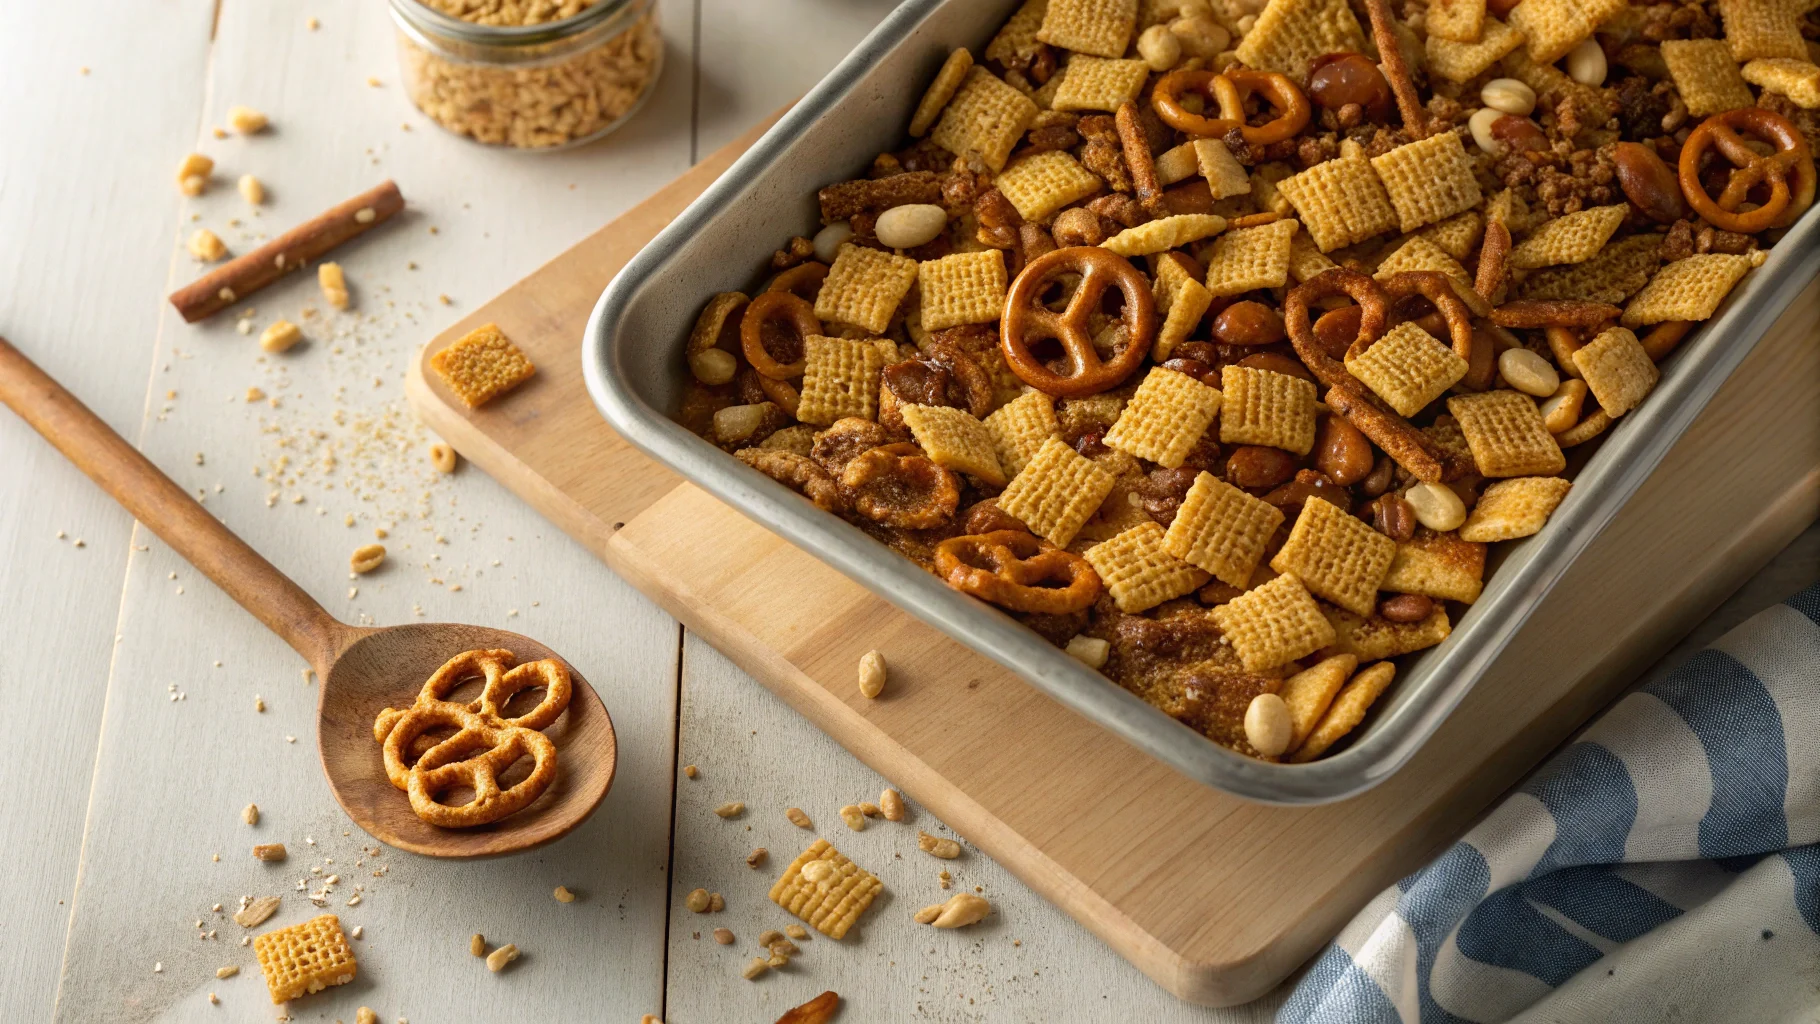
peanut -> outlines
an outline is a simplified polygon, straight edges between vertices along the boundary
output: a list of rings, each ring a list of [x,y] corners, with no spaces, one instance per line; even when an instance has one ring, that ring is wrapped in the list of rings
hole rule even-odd
[[[257,133],[267,126],[268,120],[266,115],[250,107],[237,105],[229,108],[226,114],[226,119],[229,127],[238,134],[247,135]]]
[[[981,920],[991,911],[991,904],[983,897],[973,893],[959,892],[952,896],[943,904],[925,908],[914,916],[918,923],[928,923],[937,928],[950,929],[968,926]]]
[[[1413,510],[1417,521],[1427,528],[1441,533],[1459,528],[1466,518],[1464,503],[1452,489],[1440,484],[1421,482],[1412,486],[1405,494],[1405,500]]]
[[[1244,728],[1247,741],[1261,756],[1274,757],[1282,755],[1287,749],[1293,733],[1293,725],[1287,705],[1277,694],[1265,693],[1254,697],[1247,708],[1244,720]]]
[[[905,807],[901,796],[895,789],[887,788],[881,792],[879,803],[882,816],[888,821],[899,822],[905,818]]]
[[[508,943],[496,949],[486,957],[486,964],[489,971],[496,973],[502,970],[510,963],[519,958],[520,953],[515,945]]]
[[[763,847],[758,847],[751,851],[748,855],[745,860],[749,867],[755,869],[765,862],[768,856],[768,850]]]
[[[193,233],[186,246],[193,257],[204,262],[214,262],[223,258],[227,252],[225,244],[215,233],[203,227]]]
[[[887,679],[887,668],[882,654],[876,650],[870,650],[860,659],[858,671],[858,685],[862,694],[869,699],[877,699],[881,694]]]
[[[486,956],[487,952],[487,945],[483,935],[479,932],[472,935],[470,942],[470,951],[473,956],[478,958]]]
[[[960,856],[962,849],[959,843],[954,840],[934,836],[919,830],[918,839],[919,849],[941,859],[954,859]]]
[[[724,819],[733,818],[743,813],[745,809],[745,803],[738,801],[732,801],[721,805],[715,809],[714,813]]]
[[[1157,24],[1146,29],[1140,35],[1137,42],[1138,53],[1153,71],[1161,73],[1171,70],[1182,59],[1183,47],[1180,39],[1165,25]]]
[[[376,543],[362,546],[351,554],[349,563],[351,571],[357,574],[366,574],[376,569],[384,562],[387,552],[384,546]]]
[[[1109,657],[1110,645],[1105,639],[1076,635],[1069,640],[1064,652],[1090,668],[1097,669],[1103,667]]]
[[[855,831],[862,831],[866,826],[866,817],[857,805],[845,805],[839,809],[839,815],[849,829]]]
[[[708,891],[702,888],[696,888],[687,894],[685,898],[685,907],[689,910],[696,913],[707,913],[710,904]]]
[[[279,862],[286,859],[287,853],[285,846],[280,843],[255,845],[252,849],[252,854],[256,859],[267,862]]]
[[[805,829],[813,829],[811,819],[799,808],[791,807],[786,809],[785,814],[786,818],[798,827]]]
[[[294,347],[302,338],[301,330],[294,324],[286,320],[280,319],[269,325],[261,335],[259,343],[262,350],[269,353],[282,353]]]
[[[349,305],[349,293],[343,269],[337,262],[324,262],[318,266],[318,284],[325,302],[337,309],[346,309]]]

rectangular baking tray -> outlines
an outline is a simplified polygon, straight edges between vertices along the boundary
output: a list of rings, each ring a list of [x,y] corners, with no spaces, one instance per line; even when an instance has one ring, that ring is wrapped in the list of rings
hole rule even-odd
[[[1541,534],[1499,547],[1484,592],[1441,645],[1403,659],[1401,676],[1345,750],[1306,765],[1271,765],[1223,749],[1072,658],[999,611],[947,587],[933,575],[687,431],[673,420],[688,374],[682,350],[695,318],[711,293],[749,289],[781,240],[818,229],[817,189],[864,174],[875,154],[902,147],[905,127],[923,90],[952,48],[966,46],[979,53],[1019,0],[912,0],[899,7],[693,204],[627,264],[604,292],[590,317],[583,353],[586,386],[605,419],[629,442],[754,520],[946,634],[1006,667],[1057,700],[1197,781],[1243,798],[1275,804],[1316,804],[1342,799],[1380,784],[1408,760],[1456,707],[1577,557],[1645,480],[1708,401],[1820,267],[1820,218],[1811,210],[1733,294],[1715,318],[1695,333],[1664,363],[1662,380],[1646,402],[1618,422],[1575,479],[1575,486]]]

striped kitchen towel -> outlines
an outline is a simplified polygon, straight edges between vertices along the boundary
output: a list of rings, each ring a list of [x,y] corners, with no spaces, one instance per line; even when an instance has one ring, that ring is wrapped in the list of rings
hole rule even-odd
[[[1820,1022],[1820,584],[1755,616],[1685,663],[1622,699],[1443,856],[1373,899],[1314,964],[1277,1015],[1280,1024],[1560,1022]]]

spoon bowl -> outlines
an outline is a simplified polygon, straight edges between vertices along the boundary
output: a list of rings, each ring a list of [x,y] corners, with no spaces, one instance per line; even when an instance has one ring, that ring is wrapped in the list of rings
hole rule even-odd
[[[471,859],[520,852],[560,838],[587,819],[605,796],[616,770],[616,743],[611,721],[597,693],[565,659],[529,637],[497,629],[450,623],[419,623],[386,628],[348,626],[329,615],[316,601],[229,530],[72,395],[4,339],[0,337],[0,401],[9,406],[141,522],[303,656],[320,678],[317,733],[320,758],[333,795],[356,824],[383,843],[425,856]],[[373,739],[374,720],[382,709],[409,707],[434,671],[457,654],[474,649],[509,649],[520,663],[550,658],[569,665],[573,691],[568,708],[545,732],[557,746],[557,777],[532,805],[488,825],[454,829],[432,825],[417,816],[406,793],[393,786],[386,773],[380,744]],[[509,786],[516,766],[504,775]]]

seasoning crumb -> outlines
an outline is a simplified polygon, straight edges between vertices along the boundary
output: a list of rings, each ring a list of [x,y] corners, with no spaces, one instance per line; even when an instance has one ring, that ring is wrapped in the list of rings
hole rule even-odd
[[[738,801],[733,801],[721,805],[715,809],[714,813],[724,819],[730,819],[743,813],[745,809],[745,803]]]
[[[565,886],[558,885],[554,890],[553,895],[556,900],[561,903],[573,903],[576,899],[576,895]]]
[[[481,933],[476,933],[471,937],[470,944],[470,951],[473,956],[478,957],[484,957],[487,953],[487,945]]]
[[[768,850],[764,847],[756,847],[746,858],[746,862],[750,868],[756,869],[764,863],[768,856]]]
[[[509,943],[496,949],[486,957],[486,963],[489,971],[496,973],[504,969],[506,965],[519,958],[520,954],[516,946]]]
[[[699,776],[699,769],[695,764],[685,765],[682,771],[687,778],[694,779]],[[60,531],[59,536],[62,535]]]
[[[260,813],[258,808],[255,803],[250,803],[243,809],[242,818],[244,823],[248,825],[257,825],[260,818]]]
[[[233,976],[239,973],[239,967],[234,965],[229,965],[218,968],[215,976],[219,979],[225,979]]]

